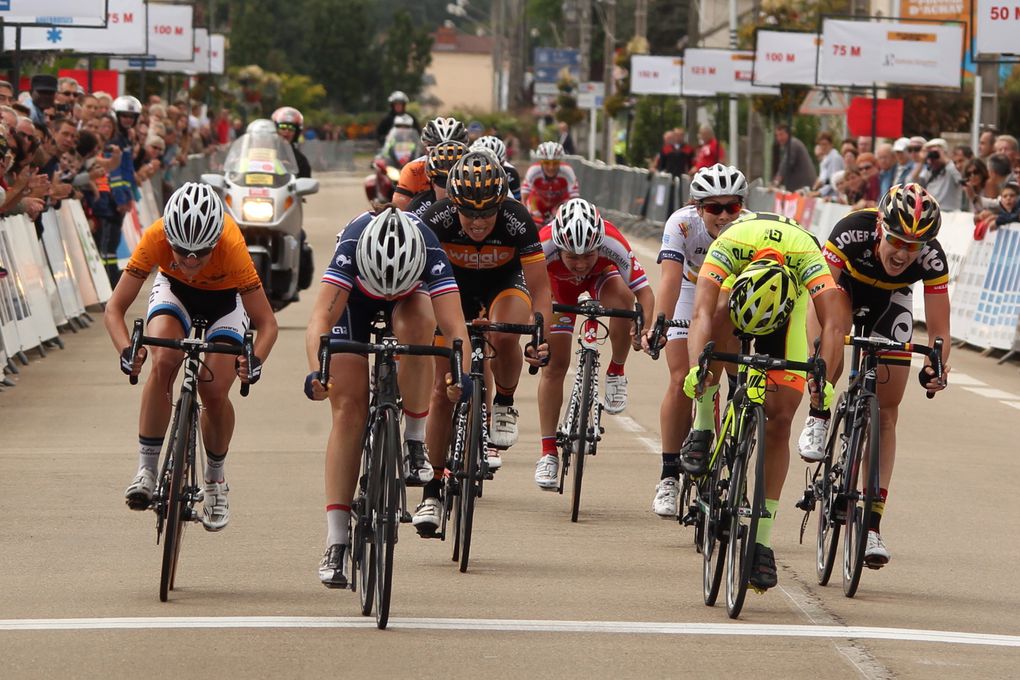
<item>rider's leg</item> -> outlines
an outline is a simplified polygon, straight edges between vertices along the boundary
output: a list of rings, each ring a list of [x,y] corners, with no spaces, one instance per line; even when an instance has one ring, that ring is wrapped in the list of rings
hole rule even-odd
[[[399,359],[398,382],[403,405],[405,425],[405,440],[425,442],[425,422],[429,408],[430,387],[433,376],[433,362],[430,357],[404,355]],[[395,336],[401,344],[429,345],[433,342],[436,323],[430,299],[426,294],[414,294],[398,302],[392,313],[392,324]]]
[[[635,301],[634,293],[630,290],[618,273],[605,279],[597,290],[597,297],[603,307],[617,309],[633,309]],[[615,365],[619,366],[621,375],[623,365],[628,357],[632,344],[632,333],[634,325],[630,319],[618,318],[612,318],[608,320],[610,342],[612,349],[612,361],[610,369]]]
[[[879,532],[881,520],[884,512],[894,466],[896,453],[896,429],[899,406],[903,398],[910,372],[909,362],[902,364],[891,364],[879,368],[880,372],[888,367],[888,376],[884,381],[880,380],[876,390],[879,402],[880,440],[879,491],[880,497],[872,506],[872,512],[869,521],[869,530]],[[861,473],[867,474],[866,460]]]
[[[488,338],[495,356],[489,363],[495,385],[490,431],[490,441],[496,449],[506,449],[515,444],[518,436],[517,412],[514,406],[514,397],[524,361],[519,335],[492,332]],[[525,324],[529,322],[531,314],[531,301],[527,293],[517,288],[508,288],[497,294],[489,307],[489,319],[495,322]]]
[[[235,422],[235,413],[229,397],[229,392],[236,378],[235,357],[231,355],[209,354],[203,360],[213,380],[207,382],[200,380],[198,390],[203,408],[201,418],[201,430],[207,456],[207,464],[205,473],[207,482],[223,480],[223,466],[232,436]]]
[[[560,332],[556,326],[548,339],[550,353],[548,365],[541,371],[538,390],[538,400],[540,427],[542,442],[542,455],[558,455],[555,445],[556,433],[562,408],[564,381],[572,354],[570,348],[573,337],[571,327]]]
[[[172,398],[170,392],[183,358],[182,352],[165,348],[147,348],[150,372],[142,391],[139,421],[139,434],[148,438],[163,438],[170,421],[172,409]],[[180,339],[185,336],[185,329],[176,316],[161,314],[149,319],[145,329],[146,335],[159,338]]]
[[[426,442],[430,462],[435,470],[442,470],[446,462],[447,451],[450,445],[452,433],[452,419],[454,406],[447,397],[446,391],[447,387],[445,377],[449,370],[449,362],[446,358],[436,357],[430,370],[433,377],[432,388],[426,430]],[[468,347],[464,351],[471,351]]]
[[[368,414],[369,386],[368,361],[367,357],[352,354],[334,354],[330,362],[330,375],[334,377],[334,384],[329,393],[332,425],[327,444],[325,459],[325,490],[327,517],[327,547],[338,543],[345,544],[349,542],[348,521],[360,467],[364,429]],[[339,379],[342,375],[342,388]]]
[[[691,426],[692,400],[683,393],[683,383],[689,369],[689,360],[686,333],[682,336],[669,341],[664,350],[669,371],[669,380],[660,409],[660,426],[662,445],[662,467],[661,478],[671,477],[679,480],[680,472],[680,451]]]
[[[790,447],[789,440],[792,420],[803,396],[799,388],[782,385],[768,393],[765,403],[765,410],[767,418],[765,428],[765,488],[766,508],[771,516],[760,519],[756,542],[767,547],[771,547],[771,532],[783,486],[788,472],[790,461]]]

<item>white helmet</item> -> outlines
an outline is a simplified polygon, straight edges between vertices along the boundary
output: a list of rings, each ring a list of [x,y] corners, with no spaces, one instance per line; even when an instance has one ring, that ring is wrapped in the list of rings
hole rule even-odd
[[[116,114],[127,114],[140,116],[142,112],[142,107],[141,103],[136,97],[129,95],[123,95],[118,97],[112,102],[111,109]]]
[[[268,119],[261,118],[252,121],[248,125],[245,132],[248,134],[260,134],[275,135],[277,132],[276,123]]]
[[[224,212],[221,200],[209,185],[195,182],[187,182],[174,192],[169,199],[164,210],[164,229],[167,240],[173,248],[193,253],[211,248],[218,243],[224,228]]]
[[[468,135],[465,126],[457,119],[450,117],[437,117],[426,124],[422,130],[421,137],[423,144],[430,147],[434,146],[444,141],[450,141],[467,142]]]
[[[557,142],[549,141],[540,144],[535,151],[534,158],[540,161],[555,161],[562,160],[565,152],[563,146]]]
[[[391,93],[388,98],[388,103],[392,104],[398,102],[403,103],[406,105],[409,101],[409,99],[405,93],[398,90]]]
[[[576,255],[583,255],[595,251],[604,242],[605,228],[603,220],[596,207],[591,203],[581,198],[573,198],[561,204],[551,224],[551,233],[554,244],[560,249]]]
[[[718,163],[712,166],[704,168],[698,171],[692,180],[690,187],[691,196],[695,201],[700,201],[710,197],[727,196],[738,196],[745,199],[748,192],[748,185],[743,173],[734,167]]]
[[[471,146],[470,150],[474,151],[481,150],[488,151],[494,154],[500,163],[506,162],[506,147],[503,141],[494,136],[489,135],[478,138]]]
[[[393,118],[393,128],[409,128],[414,126],[414,119],[408,114],[399,114]]]
[[[368,292],[379,297],[392,297],[411,291],[418,283],[426,263],[426,245],[421,230],[407,214],[395,208],[388,208],[372,219],[360,236],[356,248],[356,260],[359,278]]]

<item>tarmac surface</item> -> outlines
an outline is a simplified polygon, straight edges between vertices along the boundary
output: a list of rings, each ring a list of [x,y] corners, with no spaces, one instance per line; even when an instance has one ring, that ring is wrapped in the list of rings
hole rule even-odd
[[[382,632],[359,613],[357,593],[323,589],[315,575],[324,540],[322,456],[329,425],[328,405],[306,401],[301,390],[306,368],[302,339],[315,288],[279,314],[281,336],[250,398],[233,397],[238,421],[227,464],[232,516],[229,528],[215,535],[192,525],[185,534],[176,588],[167,603],[158,602],[160,550],[155,543],[154,514],[130,512],[122,494],[135,469],[138,388],[129,387],[99,318],[91,328],[65,338],[66,349],[22,368],[19,387],[0,395],[0,674],[4,678],[179,677],[185,673],[218,678],[323,677],[733,677],[744,674],[765,678],[1015,678],[1020,657],[1020,595],[1014,570],[1020,562],[1017,423],[1020,418],[1020,375],[1015,364],[999,365],[969,349],[953,349],[950,389],[928,402],[912,380],[900,413],[898,461],[882,531],[894,558],[884,570],[865,571],[857,598],[844,598],[838,571],[827,588],[815,584],[813,516],[803,545],[797,544],[802,513],[792,506],[803,490],[805,464],[792,462],[773,537],[779,568],[779,586],[761,597],[750,592],[739,622],[727,619],[724,605],[704,607],[701,592],[701,556],[692,549],[692,530],[652,515],[651,503],[658,477],[658,405],[665,386],[665,363],[634,354],[628,363],[630,406],[623,416],[604,418],[607,431],[596,457],[588,460],[580,522],[569,522],[569,497],[541,491],[532,482],[539,446],[535,379],[524,373],[518,393],[521,437],[478,506],[469,574],[457,573],[450,542],[421,540],[407,524],[400,529],[390,629]],[[321,192],[307,201],[306,225],[320,272],[332,251],[335,233],[366,205],[358,177],[325,175]],[[655,279],[655,241],[638,240],[634,248]]]

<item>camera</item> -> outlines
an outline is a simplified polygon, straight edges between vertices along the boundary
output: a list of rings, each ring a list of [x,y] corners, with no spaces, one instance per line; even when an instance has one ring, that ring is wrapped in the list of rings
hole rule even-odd
[[[942,157],[938,149],[930,149],[927,154],[926,157],[928,161],[938,160]]]

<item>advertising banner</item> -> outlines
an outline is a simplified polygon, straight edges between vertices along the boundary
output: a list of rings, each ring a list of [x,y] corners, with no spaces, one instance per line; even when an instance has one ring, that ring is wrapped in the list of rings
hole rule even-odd
[[[187,5],[169,5],[150,2],[148,6],[148,34],[149,38],[147,55],[154,58],[181,61],[192,61],[194,54],[193,6]]]
[[[1020,4],[1020,0],[974,0],[974,11],[973,24],[974,30],[973,45],[975,53],[984,54],[1020,54]]]
[[[753,66],[753,85],[776,86],[783,84],[814,85],[818,50],[816,42],[817,34],[786,31],[773,31],[758,29],[755,35],[755,50]]]
[[[107,15],[107,0],[0,0],[0,16],[7,25],[54,25],[69,24],[101,26]]]
[[[213,74],[221,75],[225,73],[225,36],[222,34],[210,34],[210,40],[209,55],[210,65],[209,72]]]
[[[631,94],[649,94],[680,95],[683,61],[680,57],[637,55],[631,57]]]
[[[752,84],[754,64],[754,53],[750,51],[741,51],[721,49],[699,49],[685,49],[682,71],[682,92],[684,96],[714,96],[722,94],[751,95],[779,95],[779,88],[756,86]]]
[[[147,49],[146,34],[146,3],[142,0],[110,0],[106,28],[85,28],[76,20],[65,26],[41,27],[26,27],[21,29],[21,50],[28,51],[72,50],[76,52],[90,54],[132,54],[145,53]],[[15,28],[5,27],[4,32],[5,45],[12,46],[15,40]]]
[[[875,83],[953,88],[959,89],[961,85],[961,61],[963,46],[963,25],[955,23],[946,24],[886,21],[878,22],[824,18],[822,29],[822,38],[818,53],[817,84],[841,86],[869,86]]]

